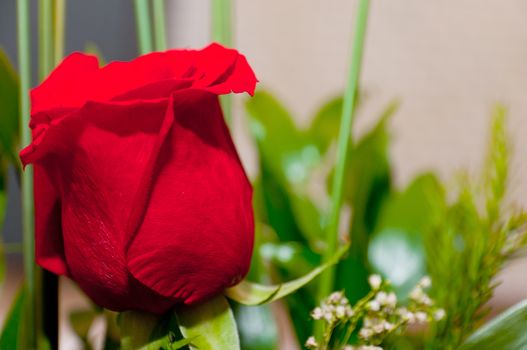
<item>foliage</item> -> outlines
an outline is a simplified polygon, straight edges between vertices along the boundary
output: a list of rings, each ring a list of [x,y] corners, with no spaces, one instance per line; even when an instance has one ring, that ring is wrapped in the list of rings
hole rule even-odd
[[[527,300],[523,300],[502,313],[479,329],[466,340],[458,350],[491,350],[495,349],[506,350],[514,350],[527,348],[527,334],[525,330],[527,326]]]
[[[493,120],[491,140],[487,161],[483,170],[482,180],[474,185],[466,175],[459,179],[458,192],[454,201],[444,206],[439,214],[441,218],[425,237],[428,260],[428,271],[436,283],[432,294],[439,303],[445,307],[447,317],[434,328],[428,344],[428,349],[456,349],[470,334],[489,311],[485,305],[492,295],[497,284],[495,277],[509,258],[525,244],[527,217],[526,213],[507,207],[505,203],[505,196],[508,182],[508,163],[510,148],[505,129],[505,111],[503,107],[497,106]]]

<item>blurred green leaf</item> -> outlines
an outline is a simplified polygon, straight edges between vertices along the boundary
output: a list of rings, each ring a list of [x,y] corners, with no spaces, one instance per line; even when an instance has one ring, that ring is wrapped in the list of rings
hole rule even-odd
[[[316,143],[321,153],[324,153],[332,142],[336,139],[339,133],[341,116],[342,113],[343,97],[337,97],[324,104],[320,110],[316,114],[312,121],[310,129],[308,131],[311,137]]]
[[[339,264],[337,268],[336,289],[344,289],[351,302],[355,302],[365,295],[369,289],[367,282],[368,271],[367,258],[368,246],[370,235],[374,232],[380,210],[383,204],[390,194],[391,188],[391,171],[388,152],[389,140],[387,125],[390,117],[396,110],[398,104],[392,103],[385,110],[376,126],[360,139],[358,143],[350,150],[345,176],[346,182],[344,192],[344,199],[352,208],[350,231],[351,248],[349,256]]]
[[[18,134],[18,98],[19,84],[17,75],[5,52],[0,47],[0,155],[3,153],[14,164],[18,164],[17,150]]]
[[[260,160],[261,176],[259,184],[263,188],[259,191],[263,205],[257,205],[257,209],[263,209],[262,218],[274,228],[281,240],[286,241],[294,240],[299,241],[310,240],[321,235],[320,222],[320,216],[317,209],[307,198],[304,193],[305,185],[309,179],[313,169],[320,161],[320,154],[314,140],[310,139],[309,135],[297,129],[290,115],[282,104],[268,92],[258,91],[255,96],[247,101],[246,108],[249,115],[250,130],[257,144]],[[306,208],[310,213],[305,213]]]
[[[241,348],[245,350],[272,350],[277,349],[277,345],[278,329],[269,305],[255,306],[247,307],[242,305],[234,304],[233,310],[240,336]],[[275,231],[270,227],[257,221],[255,229],[255,237],[254,250],[250,270],[246,278],[255,281],[263,283],[269,280],[268,265],[266,260],[262,253],[262,246],[269,244],[277,239]]]
[[[461,346],[458,350],[512,350],[527,349],[527,300],[524,300],[505,311],[494,319],[488,322],[470,336]]]
[[[0,349],[11,349],[16,350],[24,348],[22,343],[21,338],[23,323],[25,299],[24,289],[21,288],[7,317],[5,322],[4,327],[0,335]]]
[[[292,212],[301,231],[313,249],[320,250],[320,247],[324,247],[324,230],[325,224],[323,221],[323,217],[319,209],[315,205],[307,196],[296,193],[291,193],[290,196]]]
[[[148,343],[159,321],[159,317],[155,315],[143,312],[132,311],[120,312],[118,319],[121,336],[121,344],[122,350],[133,350],[141,347]]]
[[[316,268],[304,276],[289,282],[278,285],[263,285],[249,282],[245,280],[233,287],[226,289],[225,294],[227,297],[243,305],[259,305],[273,302],[295,292],[310,282],[330,266],[336,264],[339,260],[347,251],[349,247],[345,246],[339,250],[332,259]]]
[[[308,273],[318,266],[321,261],[321,257],[313,252],[306,246],[297,242],[281,242],[273,243],[269,242],[264,244],[260,248],[260,253],[265,260],[271,262],[274,267],[278,268],[284,277],[290,279],[300,277]]]
[[[240,350],[240,343],[235,320],[229,304],[223,295],[219,295],[198,305],[189,306],[183,305],[178,307],[176,313],[181,332],[185,338],[192,339],[191,349],[208,350],[225,349]]]
[[[249,306],[237,305],[235,309],[236,320],[239,331],[241,343],[241,348],[245,350],[273,350],[278,349],[278,334],[277,323],[273,316],[269,305],[253,306]]]
[[[436,224],[445,200],[441,186],[437,178],[432,174],[425,174],[417,177],[407,188],[404,192],[392,195],[383,207],[380,213],[376,230],[370,241],[369,250],[369,261],[374,271],[381,274],[390,280],[398,295],[407,295],[411,289],[426,272],[426,255],[423,241],[426,231],[431,229]]]
[[[98,313],[94,310],[74,310],[69,315],[70,324],[75,333],[83,342],[86,349],[91,349],[91,346],[88,341],[88,333],[91,327],[93,322],[98,315]]]

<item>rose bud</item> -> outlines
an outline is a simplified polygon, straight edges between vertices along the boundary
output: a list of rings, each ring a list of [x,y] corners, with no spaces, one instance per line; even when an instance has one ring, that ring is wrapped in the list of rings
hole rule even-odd
[[[251,186],[242,166],[223,118],[217,95],[233,92],[253,94],[257,80],[244,56],[233,50],[214,44],[202,50],[177,50],[147,54],[129,62],[113,62],[100,69],[96,57],[79,53],[68,56],[41,85],[32,90],[31,130],[34,141],[19,154],[23,163],[34,165],[35,225],[36,262],[55,274],[69,276],[98,305],[115,311],[132,310],[161,313],[179,303],[192,304],[207,299],[240,282],[248,271],[252,253],[254,229]]]

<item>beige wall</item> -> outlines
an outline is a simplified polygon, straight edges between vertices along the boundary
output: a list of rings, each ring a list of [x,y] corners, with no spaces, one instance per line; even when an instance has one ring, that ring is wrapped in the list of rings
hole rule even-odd
[[[416,0],[372,1],[364,62],[362,84],[366,99],[357,121],[358,133],[374,121],[383,105],[395,97],[401,101],[401,107],[392,124],[394,134],[393,157],[398,183],[406,183],[417,171],[434,168],[448,179],[457,169],[467,167],[476,168],[483,157],[492,106],[498,100],[510,108],[509,123],[515,146],[515,163],[512,182],[513,197],[527,206],[527,162],[523,161],[527,146],[527,0],[446,0],[438,1]],[[277,93],[294,112],[300,124],[305,125],[318,105],[343,90],[349,54],[352,23],[356,1],[342,0],[235,0],[235,45],[247,55],[263,85]],[[209,9],[207,0],[172,0],[170,40],[174,46],[204,46],[209,40]],[[252,152],[247,149],[245,131],[237,128],[235,132],[242,156],[253,172]]]

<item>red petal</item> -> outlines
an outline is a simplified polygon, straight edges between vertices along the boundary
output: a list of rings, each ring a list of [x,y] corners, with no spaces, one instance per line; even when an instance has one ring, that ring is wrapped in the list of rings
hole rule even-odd
[[[46,169],[52,164],[49,160],[46,166],[38,165],[34,167],[35,203],[37,203],[35,210],[35,251],[37,263],[44,268],[58,275],[64,275],[68,274],[65,258],[61,224],[61,207],[59,194],[53,182],[53,178]]]
[[[97,304],[114,310],[141,309],[153,312],[160,312],[172,305],[174,301],[160,298],[133,280],[127,269],[125,258],[125,230],[132,209],[131,204],[141,179],[136,175],[143,173],[158,138],[158,134],[166,115],[167,101],[147,104],[111,104],[91,103],[47,132],[54,131],[38,146],[42,154],[39,163],[51,158],[55,160],[54,164],[46,163],[47,169],[61,175],[58,179],[62,212],[62,225],[65,257],[71,276],[79,285]],[[43,234],[48,239],[53,239],[53,232],[47,231]],[[36,208],[44,204],[36,198]]]
[[[145,208],[135,232],[131,226],[127,258],[129,270],[140,282],[162,295],[179,299],[187,303],[197,302],[220,292],[225,288],[241,280],[248,270],[252,252],[253,236],[252,191],[225,125],[217,97],[209,92],[189,90],[175,93],[173,97],[174,123],[151,170],[143,178],[149,180],[142,184],[149,194],[146,200],[140,197],[133,206]]]
[[[208,89],[212,92],[219,94],[234,92],[248,92],[252,95],[257,81],[245,58],[235,50],[225,48],[217,44],[213,44],[201,50],[173,50],[148,54],[137,58],[129,62],[113,62],[100,69],[97,57],[76,53],[67,57],[41,85],[32,90],[32,114],[59,108],[78,108],[88,101],[109,101],[128,92],[147,85],[168,80],[187,81],[197,88]],[[163,97],[168,97],[173,90],[168,92],[163,96],[156,95],[156,98]],[[132,98],[147,99],[147,96],[136,95]]]

